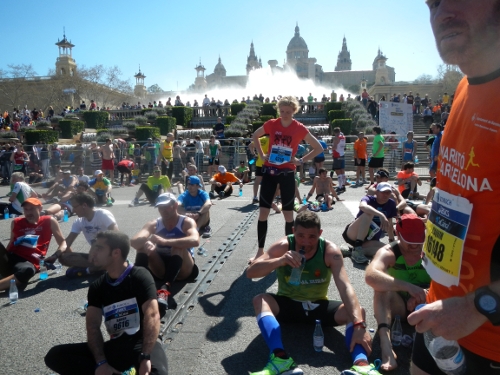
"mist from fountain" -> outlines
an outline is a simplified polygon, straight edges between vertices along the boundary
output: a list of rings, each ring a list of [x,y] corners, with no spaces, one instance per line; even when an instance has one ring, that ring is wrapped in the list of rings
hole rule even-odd
[[[195,93],[187,91],[180,92],[170,98],[173,106],[175,98],[178,94],[185,105],[189,100],[191,107],[196,99],[201,107],[205,93],[209,99],[213,98],[224,102],[226,98],[231,104],[234,99],[241,103],[243,96],[246,100],[249,95],[251,100],[255,95],[259,96],[260,94],[271,101],[274,97],[291,95],[298,98],[302,97],[306,102],[310,92],[318,102],[325,94],[329,99],[333,88],[320,85],[315,83],[311,80],[298,78],[295,72],[275,70],[274,73],[269,66],[264,68],[251,71],[249,75],[246,87],[236,86],[210,89]],[[341,87],[334,87],[338,99],[342,93],[346,99],[349,92]],[[160,98],[163,103],[167,103],[168,97]]]

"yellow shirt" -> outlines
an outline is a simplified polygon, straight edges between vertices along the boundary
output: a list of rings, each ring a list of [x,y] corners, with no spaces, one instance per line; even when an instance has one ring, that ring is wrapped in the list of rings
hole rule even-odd
[[[162,147],[162,156],[166,159],[171,161],[173,157],[172,156],[173,142],[169,142],[166,140],[165,140]]]

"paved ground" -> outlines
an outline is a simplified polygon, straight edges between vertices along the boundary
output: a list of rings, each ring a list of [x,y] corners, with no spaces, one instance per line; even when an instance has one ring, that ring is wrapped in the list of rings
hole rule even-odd
[[[251,204],[251,185],[246,185],[242,197],[233,196],[217,202],[211,210],[213,237],[201,243],[207,250],[207,257],[195,257],[202,271],[197,283],[185,285],[175,296],[179,306],[176,312],[170,312],[164,321],[166,330],[163,337],[169,364],[169,373],[177,375],[192,374],[242,374],[262,369],[266,362],[268,350],[256,324],[251,301],[253,296],[264,291],[276,291],[277,287],[275,273],[258,280],[249,280],[244,273],[248,260],[257,250],[256,206]],[[7,293],[0,293],[0,324],[2,328],[0,339],[0,355],[3,373],[16,374],[50,374],[43,361],[44,354],[55,344],[85,341],[84,317],[77,311],[79,301],[85,298],[90,279],[67,280],[63,274],[50,274],[48,281],[33,281],[22,294],[17,305],[9,305]],[[315,353],[312,347],[313,326],[283,326],[283,344],[306,374],[337,374],[350,365],[350,357],[344,343],[343,328],[325,330],[325,347],[323,353]],[[131,208],[127,206],[137,189],[128,187],[114,190],[115,205],[111,208],[121,230],[132,236],[148,220],[158,216],[156,210],[148,205]],[[320,214],[325,237],[340,245],[343,241],[341,235],[344,228],[352,219],[364,190],[360,188],[349,188],[342,196],[346,201],[336,205],[333,211]],[[363,267],[354,266],[350,259],[345,259],[348,274],[360,301],[367,311],[367,320],[370,328],[376,328],[372,305],[372,290],[365,284]],[[284,221],[282,215],[272,214],[269,219],[269,229],[267,245],[284,235]],[[392,373],[396,375],[408,374],[410,349],[397,348],[401,368]],[[0,220],[0,239],[5,245],[10,235],[9,224]],[[74,244],[77,251],[89,251],[81,235]],[[381,355],[377,337],[371,361]],[[68,235],[73,218],[67,223],[61,223],[63,234]],[[328,295],[332,298],[339,298],[333,284]],[[307,192],[311,186],[300,185],[301,195]],[[0,197],[9,191],[1,186]],[[411,327],[404,326],[405,333],[411,333]],[[133,250],[130,256],[131,262],[136,258]],[[54,242],[49,251],[50,255],[56,247]],[[423,192],[427,192],[429,186],[424,183]]]

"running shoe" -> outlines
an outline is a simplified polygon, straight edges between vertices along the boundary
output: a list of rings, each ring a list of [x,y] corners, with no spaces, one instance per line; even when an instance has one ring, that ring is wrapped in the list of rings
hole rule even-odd
[[[354,370],[357,374],[362,375],[381,375],[381,374],[378,370],[380,367],[381,361],[377,359],[376,361],[375,359],[375,364],[371,364],[362,366],[354,365],[351,368],[351,370]]]
[[[139,202],[138,198],[134,198],[129,205],[129,207],[133,207],[139,204]]]
[[[66,273],[66,277],[67,277],[71,279],[75,278],[88,276],[87,269],[83,267],[71,267],[67,269]]]
[[[361,247],[355,247],[352,252],[351,254],[351,258],[355,263],[362,264],[369,263],[369,259],[365,256]]]
[[[157,299],[159,307],[160,315],[161,316],[163,316],[168,308],[169,310],[168,301],[168,297],[170,293],[167,288],[167,285],[162,285],[160,289],[158,290],[157,291]]]
[[[215,199],[216,197],[214,192],[212,191],[210,191],[209,194],[210,199]]]
[[[206,225],[204,229],[202,234],[202,238],[207,238],[211,237],[212,233],[211,227],[208,225]]]
[[[340,246],[340,250],[342,254],[343,258],[351,257],[352,252],[353,248],[347,244],[344,244]]]
[[[258,197],[254,197],[253,199],[253,203],[259,203],[259,201]]]
[[[222,199],[223,199],[225,195],[224,191],[220,191],[222,192],[219,192],[219,198]]]
[[[284,359],[277,357],[273,354],[271,354],[268,362],[263,370],[258,372],[251,373],[250,375],[275,375],[279,374],[290,375],[299,375],[303,374],[303,371],[297,367],[295,363],[291,357]]]
[[[112,198],[108,198],[107,200],[106,207],[110,207],[113,206],[113,202]]]
[[[122,375],[134,375],[138,374],[135,368],[136,367],[131,367],[131,368],[123,372],[122,371]]]

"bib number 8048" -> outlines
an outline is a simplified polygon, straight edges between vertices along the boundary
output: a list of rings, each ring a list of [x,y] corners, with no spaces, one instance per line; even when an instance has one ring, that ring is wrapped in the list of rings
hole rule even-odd
[[[436,260],[440,262],[443,260],[445,248],[445,245],[432,236],[428,236],[427,241],[427,250],[428,254],[433,256]]]

